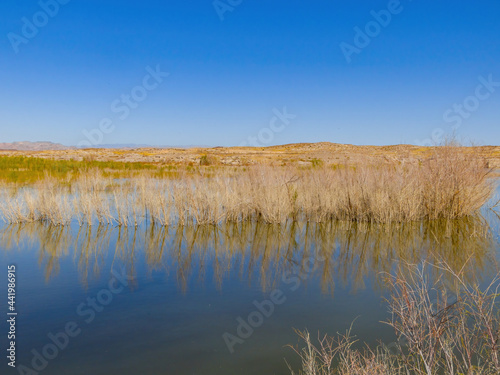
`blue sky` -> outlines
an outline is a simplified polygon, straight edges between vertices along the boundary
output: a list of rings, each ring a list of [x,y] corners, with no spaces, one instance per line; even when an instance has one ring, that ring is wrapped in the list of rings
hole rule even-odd
[[[251,1],[247,0],[167,1],[146,0],[142,1],[52,0],[4,0],[0,6],[0,116],[1,125],[0,142],[49,140],[69,145],[84,144],[140,143],[158,145],[195,145],[228,146],[249,143],[264,146],[274,144],[323,141],[358,144],[428,143],[442,140],[444,135],[454,132],[461,139],[482,144],[500,144],[499,115],[500,83],[500,3],[494,0],[486,1],[441,2],[421,0],[361,1]],[[341,47],[342,43],[357,50],[346,59]],[[164,73],[156,80],[149,76],[154,69]],[[284,122],[275,116],[285,110],[289,116]],[[364,34],[355,44],[355,37],[359,30]]]

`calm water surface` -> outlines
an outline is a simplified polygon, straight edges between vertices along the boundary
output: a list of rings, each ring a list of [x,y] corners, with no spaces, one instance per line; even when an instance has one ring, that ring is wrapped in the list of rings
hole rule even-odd
[[[120,228],[112,226],[54,227],[39,224],[0,226],[0,269],[5,273],[2,289],[2,314],[7,313],[6,280],[8,263],[17,266],[17,364],[32,368],[33,350],[41,353],[50,341],[48,335],[63,332],[68,322],[74,322],[80,334],[70,338],[68,345],[49,361],[41,374],[289,374],[284,359],[295,365],[297,361],[292,351],[285,345],[298,343],[293,328],[330,333],[347,330],[354,320],[354,334],[371,345],[380,340],[388,344],[394,340],[393,332],[379,321],[388,319],[387,308],[382,298],[387,292],[384,287],[383,272],[389,272],[399,260],[415,261],[444,259],[457,269],[466,264],[467,278],[487,280],[495,270],[498,253],[498,217],[486,210],[484,219],[467,219],[455,221],[382,226],[339,223],[270,225],[251,223],[213,227],[184,227],[156,228],[144,224],[138,228]],[[6,342],[7,325],[2,318],[2,349]],[[237,327],[249,319],[255,327],[250,331]],[[264,302],[264,314],[255,306],[273,297],[276,303]],[[2,373],[15,374],[2,359]]]

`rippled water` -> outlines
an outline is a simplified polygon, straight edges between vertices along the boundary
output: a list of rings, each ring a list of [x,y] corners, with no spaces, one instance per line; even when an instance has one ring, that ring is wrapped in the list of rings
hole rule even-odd
[[[289,374],[284,359],[296,365],[298,360],[286,345],[298,343],[293,328],[332,333],[346,330],[355,319],[353,332],[371,345],[380,340],[388,344],[394,339],[392,331],[379,322],[388,318],[387,309],[382,298],[387,292],[384,287],[384,272],[390,272],[399,260],[414,262],[444,260],[457,270],[464,266],[469,280],[486,280],[495,272],[498,255],[498,216],[486,209],[483,218],[398,225],[374,225],[331,222],[323,224],[293,223],[279,226],[252,222],[221,226],[159,228],[146,225],[136,228],[121,228],[112,226],[52,227],[41,224],[12,225],[0,227],[0,268],[5,273],[1,307],[6,311],[6,271],[8,263],[17,265],[17,364],[32,368],[33,350],[41,354],[51,341],[48,335],[64,332],[68,321],[77,332],[53,359],[33,363],[46,368],[40,374]],[[7,332],[7,325],[3,321],[2,332]]]

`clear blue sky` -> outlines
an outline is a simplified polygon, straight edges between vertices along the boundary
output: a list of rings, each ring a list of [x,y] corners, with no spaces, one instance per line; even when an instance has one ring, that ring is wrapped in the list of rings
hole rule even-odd
[[[49,140],[75,146],[86,139],[82,132],[89,131],[103,143],[141,143],[159,145],[238,145],[254,136],[260,145],[324,141],[358,144],[422,143],[454,130],[459,138],[483,144],[500,144],[500,84],[484,87],[482,80],[500,82],[500,1],[460,1],[401,0],[398,6],[390,1],[252,1],[222,0],[214,5],[214,1],[158,1],[72,0],[56,9],[52,0],[42,0],[48,7],[29,0],[3,0],[0,6],[0,117],[1,125],[0,142]],[[365,32],[367,27],[372,36],[368,45],[362,40],[355,44],[356,27]],[[276,110],[283,111],[284,106],[290,115],[297,115],[285,124],[274,118]],[[390,9],[392,18],[376,21],[372,12]],[[149,78],[147,68],[158,68],[169,77]],[[130,95],[133,90],[140,103],[130,99],[125,110],[122,95]],[[347,60],[340,43],[357,49]],[[97,130],[103,119],[107,133]],[[460,113],[455,104],[467,106]],[[141,88],[144,80],[150,90]]]

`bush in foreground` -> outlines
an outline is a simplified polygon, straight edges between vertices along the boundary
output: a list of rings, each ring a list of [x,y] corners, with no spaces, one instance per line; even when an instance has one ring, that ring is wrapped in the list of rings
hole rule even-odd
[[[423,266],[407,265],[398,269],[395,274],[387,277],[391,293],[388,303],[392,318],[386,323],[394,328],[398,344],[394,344],[389,347],[382,345],[376,348],[354,349],[356,341],[349,330],[343,335],[318,337],[318,342],[314,344],[308,331],[297,332],[305,344],[301,349],[293,348],[302,360],[302,370],[297,374],[308,375],[356,374],[377,375],[408,374],[423,375],[446,374],[500,374],[500,318],[497,298],[500,287],[500,272],[485,289],[476,284],[466,283],[462,274],[454,271],[445,264],[431,266],[424,264]],[[434,267],[442,273],[447,273],[452,277],[453,283],[445,285],[440,279],[430,282],[428,272],[430,267]],[[291,369],[292,375],[297,373]]]

